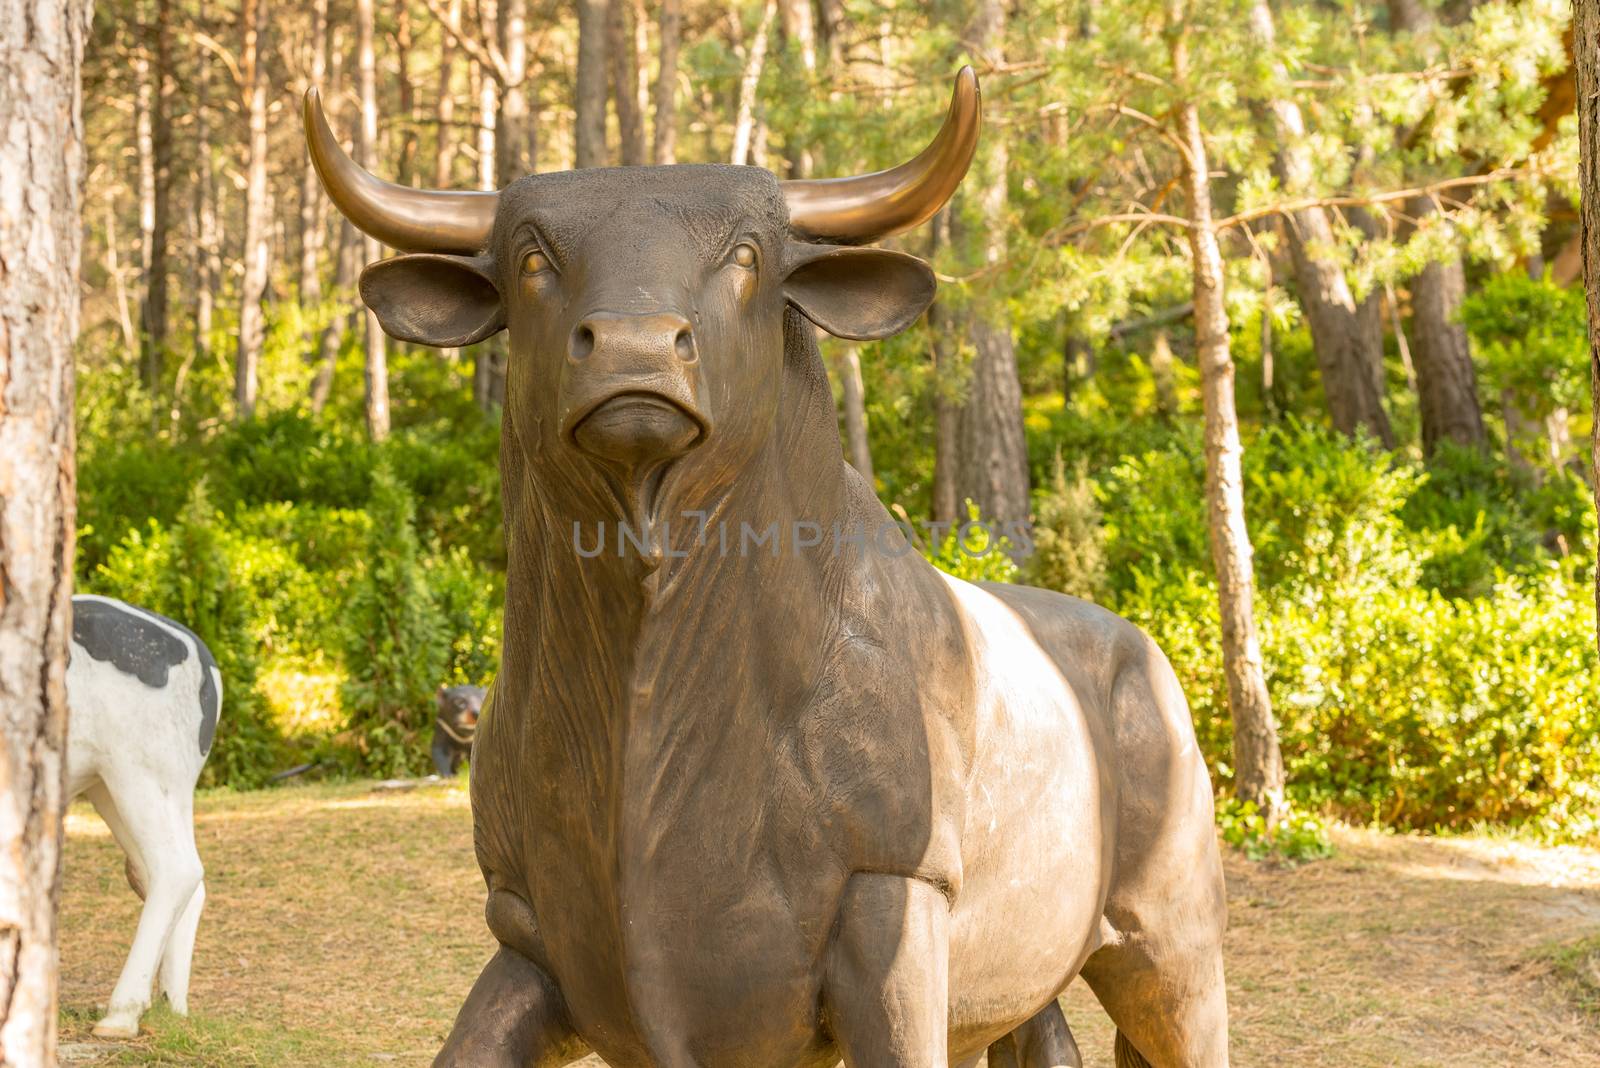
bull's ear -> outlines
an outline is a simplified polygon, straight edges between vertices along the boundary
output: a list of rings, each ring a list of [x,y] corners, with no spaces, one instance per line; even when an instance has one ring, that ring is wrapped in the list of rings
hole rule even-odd
[[[836,337],[852,340],[870,340],[889,337],[907,328],[923,313],[935,297],[936,285],[934,274],[926,262],[905,253],[867,247],[789,245],[789,269],[784,284],[786,299],[815,324]]]
[[[467,257],[438,254],[408,254],[372,263],[362,272],[359,289],[363,301],[375,313],[385,332],[396,339],[437,347],[458,347],[487,339],[505,327],[503,303],[493,277],[493,263],[488,257]]]

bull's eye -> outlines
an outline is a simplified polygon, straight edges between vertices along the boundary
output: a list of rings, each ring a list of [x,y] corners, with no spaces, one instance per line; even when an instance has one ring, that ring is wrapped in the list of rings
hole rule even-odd
[[[522,262],[522,273],[530,276],[539,274],[551,269],[550,261],[542,251],[535,250],[527,253]]]
[[[757,249],[751,242],[741,241],[732,248],[730,259],[738,266],[745,269],[753,269],[756,265],[758,257]]]

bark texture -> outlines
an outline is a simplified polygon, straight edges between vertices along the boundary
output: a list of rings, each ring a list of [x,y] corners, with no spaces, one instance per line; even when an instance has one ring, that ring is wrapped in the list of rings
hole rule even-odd
[[[534,122],[529,96],[527,41],[527,0],[501,0],[499,7],[499,33],[503,63],[496,132],[496,181],[501,188],[535,170],[535,153]]]
[[[1483,448],[1488,439],[1466,332],[1457,320],[1460,305],[1465,295],[1465,272],[1460,256],[1453,256],[1429,265],[1410,284],[1413,318],[1415,386],[1418,398],[1424,453],[1430,456],[1441,442]],[[1419,0],[1389,0],[1391,30],[1402,33],[1419,33],[1435,25],[1434,9]],[[1416,197],[1407,202],[1406,213],[1415,221],[1438,211],[1438,204],[1430,197]]]
[[[975,351],[966,404],[961,415],[959,493],[977,503],[985,520],[1000,522],[1025,522],[1030,515],[1029,476],[1019,377],[1009,315],[1002,301],[993,301],[975,307],[968,332]],[[1003,138],[989,138],[966,184],[977,196],[977,240],[984,263],[997,264],[1006,257],[1008,155]],[[968,32],[968,43],[975,55],[992,68],[1004,67],[1005,7],[997,0],[982,0]]]
[[[607,166],[608,161],[606,134],[606,110],[608,75],[607,39],[610,4],[624,0],[577,0],[578,28],[578,51],[576,76],[575,165],[579,169]]]
[[[1241,445],[1235,399],[1235,379],[1223,293],[1224,267],[1213,223],[1207,157],[1196,105],[1187,99],[1178,105],[1179,136],[1186,150],[1185,180],[1190,208],[1189,240],[1193,264],[1194,318],[1204,406],[1205,476],[1209,539],[1218,582],[1224,663],[1233,733],[1236,795],[1255,803],[1271,823],[1286,811],[1284,767],[1253,613],[1253,564],[1244,506]],[[1187,46],[1180,35],[1172,42],[1174,73],[1180,84],[1187,76]]]
[[[864,386],[858,346],[851,344],[841,346],[834,360],[834,369],[841,388],[841,405],[843,409],[849,462],[871,485],[875,479],[871,455],[864,395]]]
[[[83,163],[80,76],[88,7],[73,0],[0,0],[0,185],[0,1066],[54,1065],[56,1056],[58,978],[56,934],[61,858],[66,711],[64,681],[68,638],[75,512],[72,349],[77,329]]]
[[[151,29],[154,47],[152,71],[150,225],[145,301],[142,317],[143,337],[143,374],[147,388],[154,393],[161,388],[168,327],[169,234],[171,229],[172,137],[172,101],[173,93],[170,0],[157,0],[155,22]]]
[[[378,134],[374,30],[374,0],[357,0],[358,76],[362,118],[358,160],[370,173],[377,170],[377,138]],[[365,315],[364,345],[365,355],[365,411],[369,436],[377,442],[387,438],[390,428],[390,411],[385,337],[375,315],[368,310]],[[381,250],[376,239],[368,236],[363,241],[363,259],[370,264],[380,259]]]
[[[253,418],[257,401],[260,360],[265,337],[264,303],[269,280],[271,244],[271,215],[267,177],[268,130],[267,123],[269,86],[265,58],[267,48],[268,0],[245,0],[241,12],[243,46],[240,65],[248,127],[248,152],[244,243],[244,267],[240,296],[239,331],[235,367],[235,409],[238,419]]]
[[[659,54],[659,69],[654,91],[654,116],[652,162],[656,164],[671,164],[676,162],[676,100],[681,23],[680,0],[661,0],[658,22]]]
[[[646,141],[639,87],[639,59],[633,25],[635,13],[627,0],[612,0],[608,14],[608,49],[619,135],[620,163],[626,167],[645,164]]]
[[[1393,448],[1395,439],[1383,402],[1382,333],[1379,309],[1373,300],[1357,303],[1340,264],[1327,253],[1335,244],[1334,228],[1325,208],[1310,208],[1291,213],[1286,224],[1299,297],[1307,317],[1332,422],[1340,431],[1350,435],[1363,427],[1386,447]],[[1305,146],[1306,130],[1298,104],[1288,99],[1268,99],[1259,104],[1269,118],[1278,147],[1274,155],[1275,168],[1287,195],[1302,194],[1313,185],[1314,163]],[[1256,0],[1250,12],[1251,34],[1268,54],[1275,46],[1274,18],[1266,0]],[[1288,77],[1280,64],[1275,66],[1280,77]]]
[[[1600,0],[1577,0],[1575,6],[1574,47],[1577,70],[1579,135],[1581,148],[1580,177],[1584,280],[1587,296],[1593,411],[1596,415],[1592,432],[1591,469],[1597,513],[1600,514]],[[1600,611],[1600,566],[1596,567],[1596,605]]]
[[[1457,318],[1466,290],[1464,267],[1459,257],[1431,263],[1410,283],[1414,343],[1412,347],[1424,453],[1431,455],[1442,441],[1472,447],[1483,447],[1487,440],[1476,376],[1465,329]],[[1410,200],[1407,212],[1417,220],[1438,209],[1430,197]]]

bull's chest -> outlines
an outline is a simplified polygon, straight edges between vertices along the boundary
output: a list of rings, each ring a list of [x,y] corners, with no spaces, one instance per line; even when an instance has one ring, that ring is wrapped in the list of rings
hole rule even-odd
[[[783,1066],[812,1063],[821,1051],[818,1012],[822,957],[838,897],[848,873],[828,832],[824,798],[782,758],[781,745],[736,752],[737,759],[681,758],[631,770],[604,805],[585,805],[580,819],[565,802],[532,813],[527,883],[551,969],[579,1032],[613,1065]]]

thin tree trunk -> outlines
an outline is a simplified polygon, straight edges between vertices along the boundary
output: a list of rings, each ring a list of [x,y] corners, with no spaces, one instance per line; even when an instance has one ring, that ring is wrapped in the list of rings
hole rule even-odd
[[[154,394],[162,388],[163,362],[168,333],[168,274],[173,141],[171,112],[173,92],[170,0],[156,0],[155,47],[151,82],[153,94],[150,118],[152,158],[151,163],[149,256],[142,321],[143,329],[143,376],[147,388]]]
[[[640,165],[645,162],[645,141],[644,120],[638,97],[638,60],[630,23],[631,13],[629,0],[612,0],[609,6],[607,25],[607,41],[613,96],[618,123],[620,163],[625,166]]]
[[[362,121],[358,160],[367,171],[376,171],[378,126],[374,40],[374,0],[357,0],[358,70]],[[365,315],[364,345],[365,355],[365,410],[369,436],[375,441],[382,441],[388,436],[390,428],[389,393],[385,337],[375,315],[369,309]],[[382,254],[377,240],[367,235],[363,242],[363,258],[366,263],[376,262]]]
[[[398,74],[396,85],[399,107],[399,121],[400,144],[395,172],[399,183],[403,185],[413,185],[417,148],[415,91],[410,72],[414,44],[409,1],[400,0],[393,7],[395,14],[395,30],[392,37]]]
[[[218,232],[217,189],[210,133],[210,91],[212,72],[212,58],[208,49],[198,49],[197,60],[195,114],[195,133],[197,152],[195,187],[196,240],[194,266],[196,282],[195,328],[195,348],[209,360],[212,355],[212,330],[217,289],[221,286],[221,262]],[[205,1],[201,0],[196,17],[203,22],[206,16]],[[174,406],[181,401],[174,395]]]
[[[1155,387],[1158,413],[1164,419],[1169,420],[1177,415],[1178,407],[1174,362],[1175,358],[1171,348],[1167,330],[1163,328],[1156,328],[1152,342],[1150,368]]]
[[[1458,254],[1430,264],[1410,282],[1414,345],[1413,354],[1424,455],[1432,455],[1441,441],[1479,449],[1487,447],[1487,431],[1466,332],[1457,319],[1466,290],[1464,265]],[[1435,13],[1429,5],[1415,0],[1389,0],[1391,30],[1403,33],[1423,33],[1435,25]],[[1432,197],[1417,197],[1407,201],[1406,213],[1417,222],[1439,209]]]
[[[975,502],[986,520],[1003,523],[1026,521],[1030,513],[1029,472],[1022,411],[1022,395],[1009,315],[1002,300],[993,299],[973,305],[969,330],[974,349],[971,379],[961,418],[959,493]],[[1006,235],[1008,152],[1004,138],[990,138],[981,150],[967,186],[979,200],[978,241],[984,264],[997,265],[1007,255]],[[968,44],[976,58],[996,68],[1004,67],[1004,7],[1000,0],[980,0],[977,16],[968,30]]]
[[[496,83],[491,72],[479,65],[479,173],[478,177],[479,189],[496,189],[495,167],[497,130],[496,123],[497,102]],[[495,356],[494,347],[498,339],[491,339],[473,346],[473,400],[481,411],[488,412],[492,409],[493,384]]]
[[[1305,310],[1332,420],[1337,429],[1349,435],[1363,427],[1388,449],[1396,443],[1383,402],[1381,321],[1374,314],[1378,309],[1357,304],[1340,265],[1322,251],[1334,245],[1334,228],[1325,208],[1308,208],[1291,214],[1286,225],[1300,300]],[[1313,183],[1313,163],[1305,148],[1306,129],[1298,104],[1288,99],[1270,99],[1260,102],[1275,129],[1275,166],[1287,194],[1306,191]],[[1265,0],[1255,0],[1250,13],[1251,34],[1265,53],[1270,55],[1276,46],[1272,12]],[[1273,64],[1279,79],[1287,77],[1281,64]]]
[[[832,363],[841,388],[848,455],[851,464],[872,486],[874,476],[865,406],[864,383],[861,368],[858,345],[845,343],[839,345]]]
[[[79,315],[78,285],[84,160],[79,79],[89,10],[75,0],[0,0],[0,125],[0,276],[0,609],[0,1007],[0,1065],[47,1066],[56,1064],[58,975],[57,926],[65,797],[66,663],[70,623],[75,511],[72,355]]]
[[[1224,663],[1234,740],[1235,789],[1241,800],[1254,802],[1271,824],[1286,812],[1285,772],[1254,619],[1252,557],[1243,496],[1242,456],[1235,397],[1235,379],[1224,300],[1224,267],[1213,223],[1206,148],[1195,103],[1185,98],[1177,107],[1179,133],[1185,152],[1185,179],[1189,200],[1196,342],[1204,405],[1205,475],[1209,536],[1218,585]],[[1171,42],[1174,79],[1180,87],[1189,79],[1187,42],[1180,32]]]
[[[779,11],[781,28],[785,39],[792,44],[798,56],[807,89],[816,82],[817,56],[815,18],[811,0],[781,0]],[[791,135],[785,138],[785,151],[790,179],[811,177],[814,163],[809,144],[803,139]]]
[[[267,0],[244,0],[241,16],[244,41],[241,68],[249,133],[244,240],[244,270],[240,296],[239,331],[235,369],[235,415],[241,419],[253,418],[257,401],[259,364],[265,336],[264,301],[269,280],[271,219],[267,178],[268,131],[267,127],[268,87],[266,64]]]
[[[301,177],[300,204],[300,259],[298,285],[299,301],[303,312],[320,306],[323,298],[320,265],[326,237],[325,202],[317,173],[308,156]],[[327,72],[327,30],[328,0],[312,0],[307,69],[307,84],[322,90]]]
[[[534,144],[532,118],[529,100],[527,48],[527,0],[501,0],[499,7],[499,33],[505,64],[503,83],[500,90],[495,142],[497,186],[502,187],[534,171]]]
[[[349,312],[338,310],[321,333],[318,354],[318,370],[311,388],[310,403],[313,413],[322,413],[330,397],[336,374],[338,359],[350,321]],[[352,224],[340,218],[335,281],[338,308],[346,308],[355,296],[354,290],[360,269],[359,259],[362,243]]]
[[[119,324],[124,344],[130,353],[138,348],[138,335],[133,321],[124,273],[119,256],[114,188],[108,182],[104,188],[105,218],[105,255],[104,264],[112,286]]]
[[[931,500],[932,519],[938,523],[955,523],[958,519],[958,482],[961,402],[956,380],[958,355],[954,341],[957,325],[952,319],[944,302],[936,297],[926,313],[933,366],[932,396],[934,423],[934,464]],[[930,259],[936,259],[941,247],[949,246],[952,205],[941,210],[933,219]]]
[[[755,129],[757,92],[764,65],[771,25],[776,11],[776,0],[767,0],[758,28],[745,53],[745,60],[741,79],[730,161],[737,166],[750,163],[752,140]],[[737,26],[738,15],[736,11],[729,15]]]
[[[1590,343],[1592,400],[1591,483],[1594,489],[1596,511],[1600,516],[1600,0],[1575,0],[1574,49],[1577,71],[1578,126],[1581,150],[1580,169],[1582,255],[1588,314],[1588,332]],[[1596,567],[1596,606],[1600,611],[1600,566]],[[1596,640],[1600,643],[1600,626]]]
[[[659,46],[659,69],[654,91],[654,117],[652,161],[655,165],[676,163],[676,100],[679,50],[681,30],[680,0],[661,0],[658,28]]]
[[[452,85],[455,69],[455,56],[456,50],[454,33],[459,32],[461,24],[462,0],[450,0],[446,20],[446,27],[441,36],[438,95],[436,111],[437,127],[433,189],[452,189],[456,143],[452,135],[455,112],[455,102]]]
[[[576,77],[575,164],[578,169],[602,167],[608,164],[608,151],[606,142],[607,60],[607,33],[610,3],[623,0],[577,0],[578,48]]]
[[[1442,441],[1475,448],[1486,447],[1487,435],[1466,331],[1459,321],[1459,310],[1466,293],[1465,272],[1459,256],[1430,263],[1410,284],[1415,343],[1413,351],[1424,454],[1431,455]],[[1430,197],[1417,197],[1408,202],[1408,213],[1416,220],[1438,210]]]

